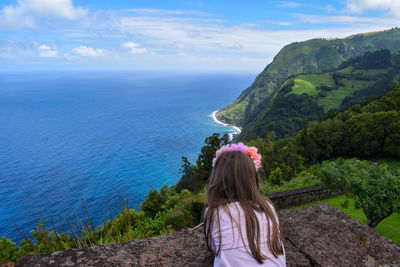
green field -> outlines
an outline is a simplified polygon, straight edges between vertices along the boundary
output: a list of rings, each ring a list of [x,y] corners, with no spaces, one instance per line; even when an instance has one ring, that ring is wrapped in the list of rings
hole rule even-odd
[[[306,94],[313,96],[317,95],[320,91],[315,87],[323,85],[331,87],[335,86],[334,85],[334,80],[333,80],[331,75],[329,74],[308,74],[304,75],[298,75],[294,80],[294,86],[292,87],[292,91],[287,94],[295,94],[300,95],[305,93]]]
[[[340,70],[337,72],[341,74],[354,75],[359,75],[369,77],[377,77],[381,75],[383,75],[387,73],[387,69],[361,69],[359,70],[355,69],[351,66],[348,67]]]
[[[361,222],[367,225],[367,219],[361,209],[355,209],[353,200],[347,198],[343,195],[329,199],[325,200],[306,203],[302,205],[294,207],[290,209],[296,209],[308,206],[319,204],[326,203],[338,209],[353,219]],[[383,236],[392,239],[396,244],[400,245],[400,213],[393,213],[387,218],[378,224],[378,226],[374,229],[378,232]],[[349,204],[348,208],[341,207],[341,204],[347,199],[349,200]]]
[[[339,81],[345,85],[341,86],[336,90],[329,91],[326,96],[327,97],[319,97],[317,101],[318,104],[323,107],[325,112],[329,111],[330,109],[337,108],[340,106],[344,98],[351,95],[354,92],[363,88],[367,87],[370,82],[371,81],[356,80],[342,79]]]
[[[352,95],[356,91],[366,88],[388,72],[388,69],[367,69],[355,70],[350,66],[337,72],[342,75],[339,79],[340,86],[336,88],[332,73],[315,74],[305,74],[297,75],[294,79],[294,84],[291,91],[285,95],[295,94],[299,95],[304,94],[317,97],[317,101],[318,105],[322,106],[325,112],[340,107],[341,104],[344,98]],[[327,91],[325,96],[319,96],[320,91],[319,86],[326,86],[331,88],[334,90]],[[400,79],[400,74],[393,79],[396,81]]]

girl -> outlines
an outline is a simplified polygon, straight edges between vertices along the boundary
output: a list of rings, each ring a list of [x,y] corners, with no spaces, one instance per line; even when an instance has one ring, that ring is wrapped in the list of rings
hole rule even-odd
[[[271,201],[261,194],[259,190],[259,183],[257,169],[261,164],[261,157],[257,152],[257,147],[248,147],[240,143],[224,146],[218,151],[213,162],[213,170],[208,185],[206,194],[208,205],[205,215],[204,231],[208,248],[215,256],[214,266],[286,266],[285,254],[280,234],[279,220]]]

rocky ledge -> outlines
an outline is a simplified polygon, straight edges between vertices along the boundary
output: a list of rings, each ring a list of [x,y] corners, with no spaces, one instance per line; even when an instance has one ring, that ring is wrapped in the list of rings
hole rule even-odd
[[[280,217],[285,239],[284,243],[286,251],[288,266],[400,266],[400,247],[360,222],[353,220],[338,210],[326,204],[322,204],[297,210],[279,211]],[[145,266],[212,266],[213,256],[207,251],[201,227],[200,228],[192,231],[177,232],[151,238],[135,240],[123,243],[77,249],[66,250],[49,254],[23,256],[15,266]]]

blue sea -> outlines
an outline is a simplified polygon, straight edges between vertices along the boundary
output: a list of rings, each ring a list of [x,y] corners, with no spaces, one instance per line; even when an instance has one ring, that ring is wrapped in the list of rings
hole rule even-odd
[[[108,212],[108,199],[112,202],[125,191],[131,208],[137,208],[151,188],[159,188],[164,184],[174,185],[180,178],[181,155],[188,157],[192,162],[196,159],[205,138],[215,132],[223,134],[233,132],[233,128],[216,124],[209,114],[232,101],[255,79],[253,74],[205,74],[162,72],[56,72],[0,73],[0,237],[5,236],[17,242],[22,239],[13,225],[13,221],[25,235],[35,227],[34,216],[39,216],[41,210],[44,220],[49,222],[50,217],[66,216],[69,212],[80,211],[84,199],[90,215],[98,226],[102,223],[101,211]]]

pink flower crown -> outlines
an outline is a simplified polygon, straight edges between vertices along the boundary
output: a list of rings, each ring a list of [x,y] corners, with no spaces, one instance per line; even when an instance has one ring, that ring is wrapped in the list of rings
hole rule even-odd
[[[244,144],[241,142],[237,144],[226,145],[222,146],[219,150],[216,151],[216,157],[213,159],[212,164],[213,168],[214,166],[216,161],[219,156],[225,152],[232,151],[239,151],[247,155],[252,159],[255,164],[256,168],[257,169],[261,167],[261,155],[257,153],[258,149],[255,147],[249,147]]]

